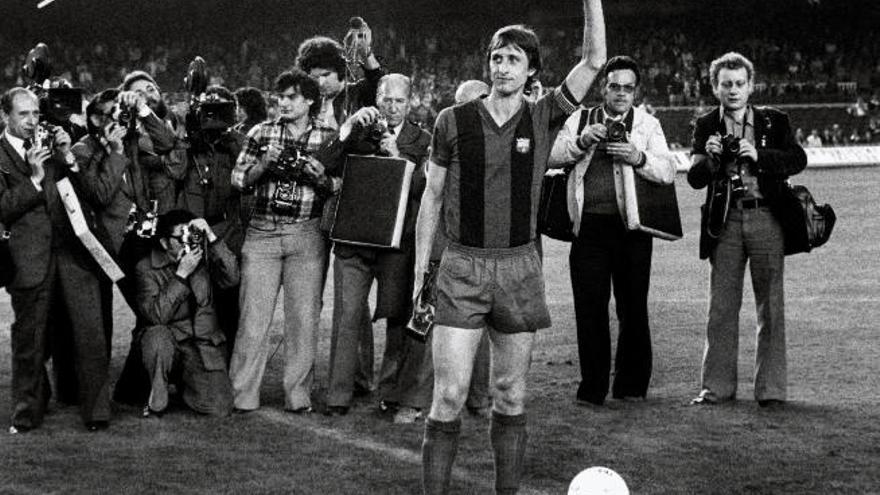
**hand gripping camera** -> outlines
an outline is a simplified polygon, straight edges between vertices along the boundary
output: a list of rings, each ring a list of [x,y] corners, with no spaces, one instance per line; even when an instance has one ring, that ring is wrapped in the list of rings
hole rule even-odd
[[[434,324],[434,320],[436,304],[436,280],[440,262],[438,261],[430,261],[424,276],[424,282],[421,289],[418,294],[412,316],[406,327],[407,335],[420,341],[425,342]]]

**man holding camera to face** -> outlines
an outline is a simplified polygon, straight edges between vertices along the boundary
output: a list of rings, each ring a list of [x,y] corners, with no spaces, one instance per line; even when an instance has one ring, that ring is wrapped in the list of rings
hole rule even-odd
[[[231,287],[239,282],[238,263],[234,255],[203,218],[197,218],[188,210],[173,210],[159,216],[153,250],[149,256],[138,263],[135,276],[139,312],[147,324],[139,336],[145,366],[150,377],[151,389],[144,415],[161,414],[169,404],[169,376],[176,364],[181,370],[182,398],[189,407],[200,413],[221,416],[229,415],[232,408],[232,393],[226,365],[225,337],[219,326],[216,301],[213,295],[214,287]]]
[[[8,287],[15,319],[12,326],[12,410],[10,433],[23,432],[41,426],[49,396],[48,381],[45,368],[47,331],[63,315],[67,315],[73,333],[74,355],[82,420],[91,432],[106,428],[110,419],[109,380],[109,350],[101,306],[101,287],[106,280],[99,266],[74,233],[56,184],[60,180],[67,178],[81,199],[80,204],[90,228],[105,245],[109,242],[100,226],[94,223],[90,204],[95,194],[82,179],[76,160],[70,150],[70,137],[60,128],[47,130],[42,122],[36,95],[25,88],[12,88],[0,98],[6,128],[0,141],[0,220],[11,233],[9,247],[16,273]]]
[[[652,354],[647,305],[652,249],[652,236],[638,231],[628,231],[625,223],[624,174],[627,167],[640,178],[662,184],[672,184],[676,171],[663,131],[658,120],[633,104],[640,81],[640,71],[636,61],[626,55],[610,58],[603,71],[602,105],[577,111],[568,120],[559,134],[551,154],[550,165],[577,164],[569,175],[568,190],[569,214],[573,221],[574,235],[570,256],[570,268],[575,306],[579,355],[582,379],[576,397],[579,404],[602,405],[608,393],[611,352],[608,307],[613,282],[619,329],[612,396],[617,399],[636,400],[645,398],[651,377]]]
[[[134,268],[138,261],[150,252],[149,240],[139,237],[138,231],[141,223],[155,209],[174,207],[156,198],[149,184],[149,166],[156,166],[162,158],[172,152],[176,138],[172,131],[149,106],[147,98],[137,92],[110,88],[93,97],[86,109],[88,134],[73,146],[72,150],[84,179],[95,193],[90,199],[96,210],[97,220],[109,237],[109,250],[116,258],[126,276],[117,283],[121,293],[140,321],[135,298]],[[126,363],[114,390],[114,400],[124,403],[142,405],[148,392],[148,380],[139,363],[141,359],[137,345],[134,340]],[[104,310],[107,318],[112,317],[112,291],[108,288],[105,294]]]
[[[322,125],[314,119],[320,107],[319,85],[300,69],[294,69],[279,75],[274,84],[279,102],[278,119],[253,126],[233,171],[232,184],[252,197],[253,202],[242,248],[241,315],[230,367],[236,409],[250,411],[259,408],[259,389],[268,356],[268,334],[278,293],[283,284],[285,301],[284,344],[285,366],[283,376],[286,410],[297,413],[312,412],[310,395],[317,344],[317,333],[327,252],[326,240],[320,228],[323,205],[329,195],[338,190],[342,180],[325,172],[337,169],[341,151],[335,130]]]
[[[754,87],[754,66],[748,59],[736,52],[730,52],[713,61],[710,66],[711,85],[721,106],[697,119],[688,182],[696,189],[707,187],[707,200],[702,210],[700,257],[711,261],[709,316],[699,396],[693,400],[693,404],[710,405],[736,398],[739,322],[745,266],[749,264],[757,311],[757,345],[754,395],[760,406],[777,406],[786,400],[786,366],[784,300],[784,254],[783,217],[779,214],[788,177],[803,170],[808,162],[804,150],[796,143],[787,115],[773,108],[749,106],[748,101]]]
[[[356,371],[363,312],[368,310],[368,298],[373,279],[378,283],[377,307],[373,320],[387,318],[385,350],[378,385],[383,407],[393,409],[396,423],[412,423],[430,403],[430,373],[422,364],[425,348],[424,344],[404,337],[404,329],[411,312],[411,296],[414,256],[414,232],[419,203],[425,182],[423,168],[430,144],[430,134],[406,120],[409,109],[411,83],[409,78],[401,74],[388,74],[380,80],[376,98],[377,107],[362,107],[341,126],[340,137],[346,144],[346,151],[353,154],[373,154],[408,160],[416,164],[412,179],[400,250],[360,247],[337,242],[334,249],[334,321],[327,403],[329,414],[345,414],[351,405]]]

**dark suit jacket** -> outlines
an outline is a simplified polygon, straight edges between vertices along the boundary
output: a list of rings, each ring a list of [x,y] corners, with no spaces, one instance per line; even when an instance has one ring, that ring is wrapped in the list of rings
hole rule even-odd
[[[347,90],[343,89],[333,100],[334,116],[338,124],[341,126],[345,119],[358,109],[375,105],[379,80],[385,75],[385,71],[381,67],[374,70],[364,70],[364,77],[353,83],[348,83]],[[348,104],[346,109],[346,93],[348,98]]]
[[[86,221],[97,238],[106,246],[109,241],[105,231],[98,225],[95,214],[89,202],[92,192],[84,187],[79,174],[70,172],[66,164],[53,157],[46,161],[46,176],[41,183],[42,191],[36,189],[30,179],[30,167],[18,154],[5,137],[0,137],[0,220],[10,232],[9,247],[15,271],[15,275],[8,289],[22,289],[33,288],[42,282],[46,277],[53,249],[65,249],[71,252],[76,263],[81,267],[98,272],[100,268],[74,233],[56,186],[58,180],[68,176],[79,198]]]
[[[431,135],[413,123],[406,121],[396,139],[400,156],[416,164],[412,179],[400,251],[385,249],[354,246],[341,243],[335,243],[334,251],[337,257],[348,258],[357,255],[374,262],[377,270],[392,274],[403,273],[407,277],[392,284],[379,284],[374,319],[397,317],[406,317],[410,312],[415,235],[415,227],[421,199],[426,184],[425,167],[431,142]],[[362,129],[356,128],[348,140],[348,152],[355,154],[374,154],[377,150],[377,143],[366,138]]]
[[[793,227],[792,220],[786,212],[787,189],[786,182],[789,176],[799,173],[806,167],[807,161],[805,151],[796,143],[787,114],[771,107],[753,107],[755,144],[758,154],[758,159],[752,171],[757,177],[760,190],[775,216],[781,223],[784,231],[789,231]],[[724,177],[724,172],[715,159],[705,155],[705,146],[709,137],[717,132],[722,135],[726,135],[726,129],[720,114],[720,108],[716,108],[697,119],[694,131],[693,148],[692,153],[706,157],[690,167],[687,176],[689,184],[696,189],[707,187],[712,181]],[[702,210],[700,246],[700,259],[707,259],[715,247],[715,240],[707,236],[707,210],[711,191],[707,190],[707,198]]]

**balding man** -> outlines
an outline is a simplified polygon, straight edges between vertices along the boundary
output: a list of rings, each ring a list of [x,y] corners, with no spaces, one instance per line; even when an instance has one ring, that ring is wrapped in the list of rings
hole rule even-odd
[[[431,399],[430,369],[422,365],[425,345],[404,337],[404,328],[411,313],[414,257],[414,233],[420,198],[425,186],[424,173],[414,173],[412,182],[400,250],[362,247],[337,243],[334,249],[334,308],[329,380],[326,412],[330,415],[345,415],[351,406],[359,342],[362,337],[360,316],[367,309],[369,292],[374,279],[378,285],[377,305],[373,320],[387,318],[385,352],[380,373],[379,391],[385,410],[395,411],[396,422],[412,422],[419,418],[421,410],[428,407]],[[388,74],[380,80],[377,92],[377,107],[363,107],[344,123],[340,130],[340,136],[351,154],[375,154],[405,159],[416,164],[418,172],[423,170],[431,139],[431,135],[406,119],[410,103],[410,79],[402,74]],[[383,120],[386,130],[379,135],[377,123]]]
[[[454,96],[455,104],[465,103],[489,94],[490,88],[487,83],[479,80],[468,80],[461,83],[457,89]]]
[[[8,90],[0,99],[6,129],[0,139],[0,220],[12,234],[8,244],[15,272],[8,286],[14,316],[10,336],[12,347],[12,411],[9,432],[15,435],[41,426],[49,396],[48,379],[45,368],[47,331],[66,314],[73,333],[73,357],[79,389],[81,416],[89,431],[107,428],[110,416],[108,368],[110,359],[101,308],[102,292],[109,283],[96,262],[75,235],[56,184],[59,180],[68,179],[76,191],[90,228],[105,244],[109,243],[106,232],[96,224],[90,205],[96,194],[81,177],[71,150],[71,138],[60,128],[55,129],[50,143],[43,142],[38,134],[40,111],[36,94],[19,86]]]

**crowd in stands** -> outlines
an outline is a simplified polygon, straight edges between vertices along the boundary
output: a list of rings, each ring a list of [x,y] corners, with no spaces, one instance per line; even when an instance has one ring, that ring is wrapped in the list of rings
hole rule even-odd
[[[774,19],[733,18],[728,22],[710,23],[698,21],[699,12],[688,15],[609,18],[609,51],[629,54],[644,65],[642,97],[654,107],[701,106],[713,101],[708,76],[709,61],[720,53],[734,48],[751,58],[758,68],[755,102],[775,104],[792,103],[853,102],[858,97],[877,100],[880,94],[880,39],[857,23],[847,32],[830,30],[817,13],[802,12],[798,21],[769,25]],[[233,88],[247,86],[268,89],[271,77],[292,64],[296,43],[317,32],[332,33],[345,29],[338,18],[305,17],[307,21],[264,23],[257,29],[247,22],[223,26],[226,36],[214,36],[204,25],[169,29],[168,36],[133,35],[124,29],[74,41],[59,35],[38,40],[3,40],[0,35],[0,89],[24,83],[19,72],[28,49],[39,40],[50,45],[56,74],[91,93],[117,84],[123,75],[134,69],[145,69],[168,92],[182,92],[182,80],[188,63],[196,54],[208,61],[213,83]],[[412,117],[429,127],[439,110],[453,103],[454,88],[465,79],[485,79],[484,54],[480,51],[492,21],[478,16],[445,17],[441,20],[409,19],[404,23],[388,19],[375,19],[374,49],[381,62],[392,70],[411,75],[413,82]],[[543,69],[541,79],[545,87],[558,85],[579,53],[579,25],[567,19],[548,19],[533,23],[542,38]],[[867,117],[856,133],[866,139]],[[588,98],[598,98],[594,90]]]

